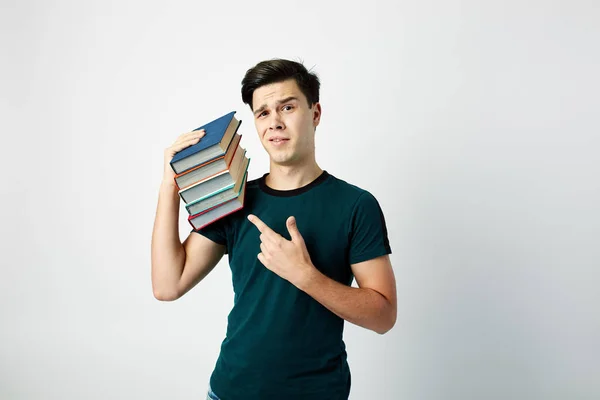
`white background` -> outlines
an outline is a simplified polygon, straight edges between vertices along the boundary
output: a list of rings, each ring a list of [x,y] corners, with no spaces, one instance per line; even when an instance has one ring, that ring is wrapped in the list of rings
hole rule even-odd
[[[345,334],[353,382],[351,399],[447,400],[452,399],[596,399],[600,397],[600,289],[599,78],[600,8],[596,1],[371,1],[334,2],[160,2],[2,1],[0,16],[0,70],[1,154],[0,399],[202,399],[223,338],[233,295],[227,258],[193,290],[176,302],[162,303],[153,298],[150,279],[150,241],[162,171],[163,150],[180,135],[234,109],[242,121],[242,145],[251,157],[250,180],[268,171],[268,157],[258,141],[250,110],[241,102],[240,83],[246,70],[265,58],[281,57],[301,61],[321,78],[322,123],[317,130],[317,162],[332,174],[369,190],[378,198],[387,220],[398,293],[398,321],[393,330],[382,336],[347,323]],[[190,231],[182,207],[180,225],[182,240]]]

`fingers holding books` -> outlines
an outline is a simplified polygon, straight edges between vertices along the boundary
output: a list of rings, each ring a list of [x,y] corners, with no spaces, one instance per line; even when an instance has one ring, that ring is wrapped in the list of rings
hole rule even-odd
[[[172,180],[174,177],[174,172],[170,165],[170,162],[175,154],[184,149],[198,142],[206,133],[204,129],[201,129],[185,133],[179,136],[174,143],[165,150],[164,157],[164,162],[165,178],[168,180]]]
[[[197,130],[199,131],[194,131],[182,134],[174,143],[170,148],[171,158],[176,153],[198,142],[205,134],[205,130]]]

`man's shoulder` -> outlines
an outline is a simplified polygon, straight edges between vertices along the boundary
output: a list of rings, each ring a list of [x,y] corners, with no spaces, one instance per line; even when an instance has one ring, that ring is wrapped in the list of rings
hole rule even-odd
[[[353,200],[355,201],[362,197],[367,196],[373,196],[369,190],[362,186],[360,186],[356,183],[352,183],[349,181],[339,177],[336,175],[330,174],[331,182],[330,190],[338,196],[345,198],[351,201]]]

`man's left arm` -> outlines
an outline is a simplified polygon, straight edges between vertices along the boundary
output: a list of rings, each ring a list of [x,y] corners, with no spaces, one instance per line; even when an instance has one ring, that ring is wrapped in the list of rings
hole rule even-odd
[[[362,327],[383,334],[387,332],[395,325],[397,314],[397,301],[395,277],[388,254],[370,260],[351,265],[352,271],[358,284],[358,288],[347,286],[326,276],[313,266],[305,268],[305,279],[298,280],[297,287],[305,292],[332,312],[345,320]]]
[[[322,274],[312,263],[304,241],[297,227],[294,217],[289,217],[286,224],[292,240],[287,240],[275,232],[254,215],[249,215],[248,219],[260,230],[260,253],[256,256],[264,266],[305,292],[332,312],[348,321],[383,335],[395,325],[397,311],[395,278],[388,254],[362,261],[364,256],[356,263],[350,264],[359,288],[344,285]]]

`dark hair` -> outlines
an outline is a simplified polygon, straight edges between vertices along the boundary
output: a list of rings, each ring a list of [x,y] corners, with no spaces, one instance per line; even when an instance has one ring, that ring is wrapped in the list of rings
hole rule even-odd
[[[302,63],[284,59],[272,59],[259,62],[247,71],[242,81],[242,86],[241,93],[243,102],[252,108],[252,102],[253,92],[258,88],[262,86],[274,83],[278,83],[290,79],[294,79],[307,100],[309,108],[319,100],[319,96],[320,82],[318,76],[314,73],[308,71]]]

